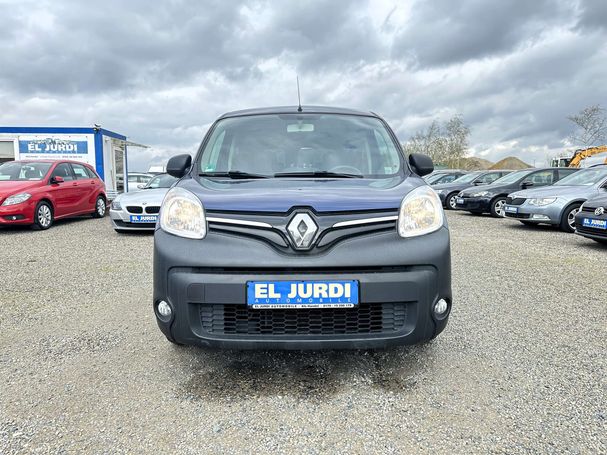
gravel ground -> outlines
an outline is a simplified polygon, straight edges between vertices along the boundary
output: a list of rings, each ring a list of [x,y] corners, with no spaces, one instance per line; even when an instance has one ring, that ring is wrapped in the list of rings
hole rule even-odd
[[[605,293],[607,249],[588,240],[546,228],[529,229],[515,222],[448,212],[452,233],[455,305],[448,328],[431,344],[376,352],[210,352],[195,348],[179,348],[168,343],[157,329],[151,309],[151,235],[117,235],[106,220],[85,219],[63,222],[44,232],[16,229],[0,231],[0,453],[266,453],[607,453],[607,309]]]

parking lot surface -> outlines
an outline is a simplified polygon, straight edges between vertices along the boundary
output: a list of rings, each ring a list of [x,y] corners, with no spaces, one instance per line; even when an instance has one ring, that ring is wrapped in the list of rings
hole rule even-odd
[[[177,347],[167,342],[156,327],[151,307],[152,235],[118,235],[111,228],[108,220],[85,219],[61,222],[47,232],[13,229],[0,232],[0,453],[144,453],[176,452],[185,453],[437,453],[607,453],[607,299],[605,289],[607,249],[588,240],[547,228],[527,228],[515,222],[448,212],[452,236],[454,305],[449,326],[435,341],[426,345],[373,352],[226,352]]]

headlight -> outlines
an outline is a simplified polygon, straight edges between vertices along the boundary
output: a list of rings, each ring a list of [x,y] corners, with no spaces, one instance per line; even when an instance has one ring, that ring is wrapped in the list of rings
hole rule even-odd
[[[441,194],[445,191],[441,189],[440,189],[438,190],[434,190],[437,194]]]
[[[21,194],[16,194],[9,197],[2,203],[3,206],[7,206],[19,204],[24,202],[31,198],[31,194],[27,193],[19,193]]]
[[[553,203],[558,199],[556,198],[531,198],[533,199],[529,199],[528,203],[531,205],[538,206],[545,206]]]
[[[122,209],[121,204],[119,200],[113,200],[111,204],[111,209],[116,210],[120,210]]]
[[[205,213],[201,201],[192,193],[180,187],[175,187],[168,191],[161,206],[160,219],[160,228],[166,232],[182,237],[194,239],[203,239],[206,235],[207,230]]]
[[[491,194],[489,191],[483,191],[475,193],[474,193],[469,196],[473,197],[483,197],[487,196]]]
[[[430,233],[439,229],[443,224],[443,213],[442,204],[436,193],[429,186],[421,186],[410,192],[402,201],[399,213],[398,224],[398,232],[400,236],[405,238],[418,236]]]

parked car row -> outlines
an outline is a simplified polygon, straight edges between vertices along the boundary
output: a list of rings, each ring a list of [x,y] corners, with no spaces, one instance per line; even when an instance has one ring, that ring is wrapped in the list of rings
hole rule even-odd
[[[473,214],[490,213],[493,217],[517,220],[526,225],[548,224],[558,226],[563,232],[574,232],[602,243],[607,243],[607,166],[602,165],[585,169],[569,168],[554,168],[528,169],[509,173],[491,183],[480,186],[471,179],[472,174],[468,174],[448,185],[440,185],[434,188],[446,208],[468,211]],[[460,180],[469,180],[470,185],[462,189]]]

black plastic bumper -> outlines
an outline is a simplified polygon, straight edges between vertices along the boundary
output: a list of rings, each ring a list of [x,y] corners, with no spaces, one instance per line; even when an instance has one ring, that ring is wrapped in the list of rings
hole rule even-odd
[[[460,210],[483,213],[490,213],[490,199],[482,198],[463,198],[463,203],[456,203],[456,209]]]
[[[261,241],[211,231],[205,239],[198,241],[180,238],[158,230],[155,235],[154,262],[154,308],[159,327],[170,340],[180,343],[214,347],[244,349],[278,349],[375,348],[422,342],[438,335],[446,326],[452,303],[449,234],[445,227],[436,232],[419,238],[403,239],[393,232],[368,235],[343,241],[322,254],[285,254]],[[397,330],[389,333],[299,334],[235,334],[211,333],[202,326],[201,315],[204,305],[226,305],[246,307],[246,282],[258,280],[351,280],[360,281],[360,302],[369,305],[397,304],[406,307],[406,322]],[[174,312],[169,319],[157,315],[156,304],[162,300],[168,302]],[[432,310],[435,302],[443,297],[450,307],[442,317],[436,317]]]

